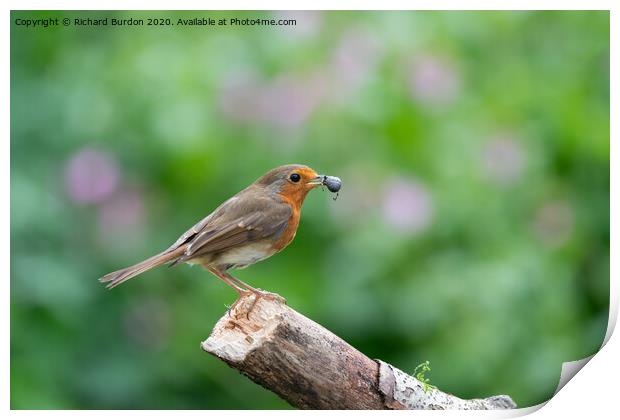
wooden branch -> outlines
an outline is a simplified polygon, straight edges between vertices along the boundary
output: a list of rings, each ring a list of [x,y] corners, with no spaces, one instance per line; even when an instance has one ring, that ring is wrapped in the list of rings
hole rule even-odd
[[[227,314],[219,320],[208,339],[202,343],[203,350],[216,356],[254,381],[283,398],[295,407],[306,409],[499,409],[517,408],[510,396],[496,396],[483,399],[464,400],[433,388],[425,391],[423,383],[381,360],[372,360],[323,327],[286,306],[283,299],[275,294],[273,299],[262,298],[255,302],[254,295],[243,297]]]

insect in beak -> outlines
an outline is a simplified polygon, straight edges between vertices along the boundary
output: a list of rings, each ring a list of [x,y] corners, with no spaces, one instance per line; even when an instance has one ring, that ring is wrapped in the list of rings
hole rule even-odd
[[[336,200],[338,196],[338,193],[341,188],[342,184],[340,178],[332,176],[324,175],[320,175],[309,181],[309,185],[319,185],[327,187],[330,192],[337,193],[333,200]]]

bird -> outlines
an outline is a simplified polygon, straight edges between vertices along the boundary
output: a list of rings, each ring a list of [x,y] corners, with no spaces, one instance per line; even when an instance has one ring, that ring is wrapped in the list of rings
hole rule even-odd
[[[329,191],[336,193],[340,190],[342,183],[338,177],[319,174],[307,165],[289,164],[272,169],[246,188],[230,198],[180,236],[177,241],[163,251],[141,262],[105,275],[99,279],[109,290],[151,269],[167,263],[170,267],[183,263],[198,264],[230,286],[239,294],[239,299],[249,294],[255,294],[254,304],[259,298],[270,297],[274,295],[254,287],[232,276],[228,271],[232,269],[242,269],[265,259],[282,250],[291,243],[295,236],[300,221],[301,207],[309,191],[320,186],[326,186]]]

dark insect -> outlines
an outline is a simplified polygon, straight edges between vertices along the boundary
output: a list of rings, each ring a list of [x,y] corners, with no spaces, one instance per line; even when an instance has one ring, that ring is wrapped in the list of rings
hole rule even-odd
[[[331,176],[323,175],[322,186],[326,186],[330,192],[336,193],[336,194],[333,198],[334,202],[338,197],[339,193],[338,193],[341,188],[342,184],[340,178]]]
[[[341,178],[330,176],[324,176],[323,184],[327,187],[330,192],[332,192],[336,193],[341,189],[342,183],[340,179]]]

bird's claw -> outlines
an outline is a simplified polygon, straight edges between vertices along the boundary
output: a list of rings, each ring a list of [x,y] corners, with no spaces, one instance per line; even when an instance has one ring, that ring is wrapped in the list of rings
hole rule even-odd
[[[286,304],[286,299],[283,297],[275,293],[268,292],[261,289],[257,289],[258,293],[255,294],[260,298],[262,298],[270,300],[277,301],[281,303]]]
[[[246,296],[253,296],[252,302],[249,306],[244,312],[247,320],[251,319],[249,318],[250,314],[253,310],[260,298],[279,302],[286,305],[286,299],[279,295],[275,293],[267,292],[260,289],[255,289],[251,291],[246,291],[242,292],[237,300],[229,307],[228,311],[228,315],[231,316],[231,311],[236,309],[239,304],[243,301]]]

